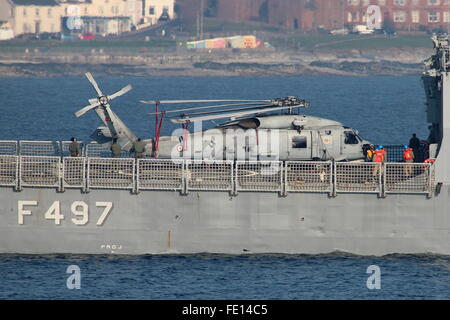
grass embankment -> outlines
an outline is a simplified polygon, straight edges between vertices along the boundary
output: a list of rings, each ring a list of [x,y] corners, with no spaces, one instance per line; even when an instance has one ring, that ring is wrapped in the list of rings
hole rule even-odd
[[[354,49],[380,49],[403,48],[430,48],[431,44],[430,37],[429,35],[421,35],[402,34],[397,36],[371,35],[346,35],[342,36],[324,35],[290,35],[284,38],[282,37],[274,37],[272,40],[272,44],[278,47],[282,46],[301,49],[327,49],[331,50]]]
[[[30,52],[34,52],[37,48],[41,53],[51,52],[60,53],[89,53],[93,50],[98,50],[102,49],[106,53],[114,52],[135,53],[149,51],[168,50],[176,48],[176,41],[172,40],[129,41],[109,40],[78,40],[68,41],[46,40],[32,40],[26,41],[22,40],[0,41],[0,52],[9,53],[24,53],[27,48]]]

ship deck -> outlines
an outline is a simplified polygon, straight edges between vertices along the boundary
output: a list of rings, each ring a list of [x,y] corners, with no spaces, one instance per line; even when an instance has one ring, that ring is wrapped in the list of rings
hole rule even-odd
[[[0,186],[11,187],[19,191],[23,188],[55,188],[62,192],[68,188],[76,188],[88,193],[91,189],[126,189],[133,193],[155,190],[179,191],[182,195],[192,191],[221,191],[236,195],[240,192],[276,192],[285,197],[290,193],[303,192],[326,193],[333,197],[340,193],[372,193],[384,198],[392,193],[423,194],[431,196],[435,186],[433,165],[424,163],[407,163],[391,162],[383,163],[316,161],[235,161],[154,159],[150,158],[137,159],[129,157],[117,158],[100,157],[105,153],[104,147],[96,144],[84,146],[82,157],[69,157],[68,152],[68,142],[0,141]]]

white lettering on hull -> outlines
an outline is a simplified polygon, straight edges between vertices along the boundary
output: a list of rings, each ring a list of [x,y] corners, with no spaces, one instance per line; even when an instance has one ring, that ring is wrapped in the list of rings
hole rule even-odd
[[[71,219],[72,223],[77,226],[83,226],[89,223],[89,205],[83,201],[75,201],[70,205],[71,213],[76,217]],[[25,225],[25,216],[30,216],[33,214],[33,210],[24,208],[27,207],[39,207],[39,202],[34,200],[18,200],[18,225]],[[61,225],[61,221],[64,220],[64,215],[62,214],[60,201],[54,201],[45,213],[43,218],[50,220],[54,220],[55,225]],[[105,208],[96,222],[96,226],[102,226],[111,212],[113,207],[113,202],[95,202],[96,208]]]

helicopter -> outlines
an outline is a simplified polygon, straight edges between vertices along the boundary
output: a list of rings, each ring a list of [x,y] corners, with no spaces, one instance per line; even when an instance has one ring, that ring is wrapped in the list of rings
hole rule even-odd
[[[310,116],[302,115],[293,111],[309,107],[311,103],[296,97],[290,97],[262,100],[172,100],[163,101],[151,100],[144,100],[140,103],[155,105],[156,109],[151,115],[155,116],[155,138],[142,140],[146,146],[145,156],[163,159],[227,160],[283,161],[287,160],[312,161],[359,161],[365,158],[365,151],[371,143],[362,138],[357,131],[336,121]],[[103,123],[90,137],[99,144],[112,144],[113,138],[117,140],[123,151],[133,152],[133,144],[139,139],[120,119],[111,109],[109,102],[131,90],[130,84],[112,95],[104,95],[90,72],[85,75],[97,93],[97,98],[89,100],[90,104],[74,114],[78,118],[93,108]],[[172,136],[160,136],[163,121],[166,117],[174,124],[182,125],[180,129],[174,131]],[[202,124],[207,121],[213,121],[226,118],[224,122],[210,129],[203,129]],[[196,105],[174,110],[170,109],[162,110],[167,105]],[[194,132],[189,131],[189,125],[194,125]]]

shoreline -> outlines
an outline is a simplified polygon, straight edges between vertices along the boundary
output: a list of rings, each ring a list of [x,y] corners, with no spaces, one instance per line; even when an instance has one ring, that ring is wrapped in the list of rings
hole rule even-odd
[[[120,53],[90,54],[68,53],[51,54],[38,52],[17,54],[9,53],[0,55],[0,77],[13,78],[23,77],[28,78],[40,77],[81,76],[88,71],[99,73],[109,76],[165,76],[169,77],[180,76],[210,76],[214,77],[239,76],[256,76],[260,77],[269,76],[353,76],[386,75],[395,76],[416,75],[423,70],[423,60],[428,52],[420,50],[413,53],[409,50],[369,51],[354,50],[346,51],[286,52],[270,51],[246,51],[234,52],[230,51],[214,52],[208,51],[191,51],[140,54]]]

